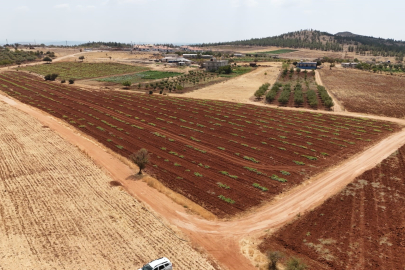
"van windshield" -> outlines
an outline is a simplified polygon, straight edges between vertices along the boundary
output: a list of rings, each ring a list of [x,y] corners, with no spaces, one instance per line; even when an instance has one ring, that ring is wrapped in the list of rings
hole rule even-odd
[[[153,270],[153,268],[148,264],[147,264],[143,266],[142,270]]]

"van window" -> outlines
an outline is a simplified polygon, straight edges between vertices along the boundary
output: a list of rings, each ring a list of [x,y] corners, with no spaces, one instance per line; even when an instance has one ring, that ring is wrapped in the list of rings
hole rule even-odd
[[[159,270],[164,270],[165,266],[163,265],[162,264],[159,268]]]

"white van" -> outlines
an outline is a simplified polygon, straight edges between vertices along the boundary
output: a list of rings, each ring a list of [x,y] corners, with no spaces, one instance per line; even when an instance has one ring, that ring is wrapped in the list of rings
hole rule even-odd
[[[162,257],[147,264],[141,268],[137,270],[173,270],[172,265],[172,263],[166,257]]]

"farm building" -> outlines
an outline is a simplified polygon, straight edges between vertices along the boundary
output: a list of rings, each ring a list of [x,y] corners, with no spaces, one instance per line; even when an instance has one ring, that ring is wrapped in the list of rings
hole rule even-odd
[[[204,68],[205,67],[207,71],[215,71],[219,69],[217,68],[221,68],[220,67],[228,65],[228,60],[219,60],[211,59],[210,61],[206,61],[204,64]]]
[[[236,53],[235,52],[234,57],[242,57],[245,55],[238,53]]]
[[[183,54],[183,57],[186,58],[197,58],[197,54]]]
[[[344,68],[354,68],[359,64],[354,62],[352,63],[341,63],[341,66]]]
[[[213,55],[201,55],[201,58],[208,59],[214,58],[213,57]]]
[[[298,63],[297,63],[296,67],[302,69],[316,69],[317,67],[317,62],[300,62]]]
[[[181,66],[187,65],[187,66],[191,64],[191,61],[185,58],[181,57],[166,57],[161,60],[163,62],[171,63],[175,63]]]

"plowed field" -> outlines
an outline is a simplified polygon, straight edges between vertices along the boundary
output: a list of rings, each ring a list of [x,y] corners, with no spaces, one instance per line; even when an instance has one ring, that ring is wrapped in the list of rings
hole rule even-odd
[[[161,180],[164,184],[221,217],[237,214],[270,199],[284,191],[301,183],[312,175],[356,153],[398,129],[394,124],[379,121],[306,112],[288,111],[224,102],[175,98],[164,96],[135,94],[119,92],[92,92],[55,83],[42,81],[25,73],[3,73],[0,77],[0,89],[14,97],[66,121],[110,148],[126,157],[143,147],[148,149],[152,154],[151,164],[147,171]]]
[[[368,269],[372,270],[383,269],[403,269],[405,261],[405,215],[403,210],[405,203],[405,145],[396,152],[373,169],[366,172],[349,185],[339,194],[329,199],[321,206],[279,231],[274,236],[267,239],[260,247],[263,252],[268,249],[277,250],[284,250],[295,255],[302,256],[311,265],[311,269]]]
[[[105,175],[89,158],[31,117],[1,102],[0,104],[0,269],[24,270],[29,269],[136,269],[151,260],[164,256],[169,257],[179,269],[214,269],[206,259],[190,247],[188,243],[179,240],[144,208],[142,204],[129,195],[119,187],[110,187],[111,178]]]
[[[355,112],[372,114],[391,117],[405,118],[405,78],[396,76],[392,76],[382,75],[355,70],[334,70],[320,69],[320,74],[324,84],[337,98],[348,111]]]

